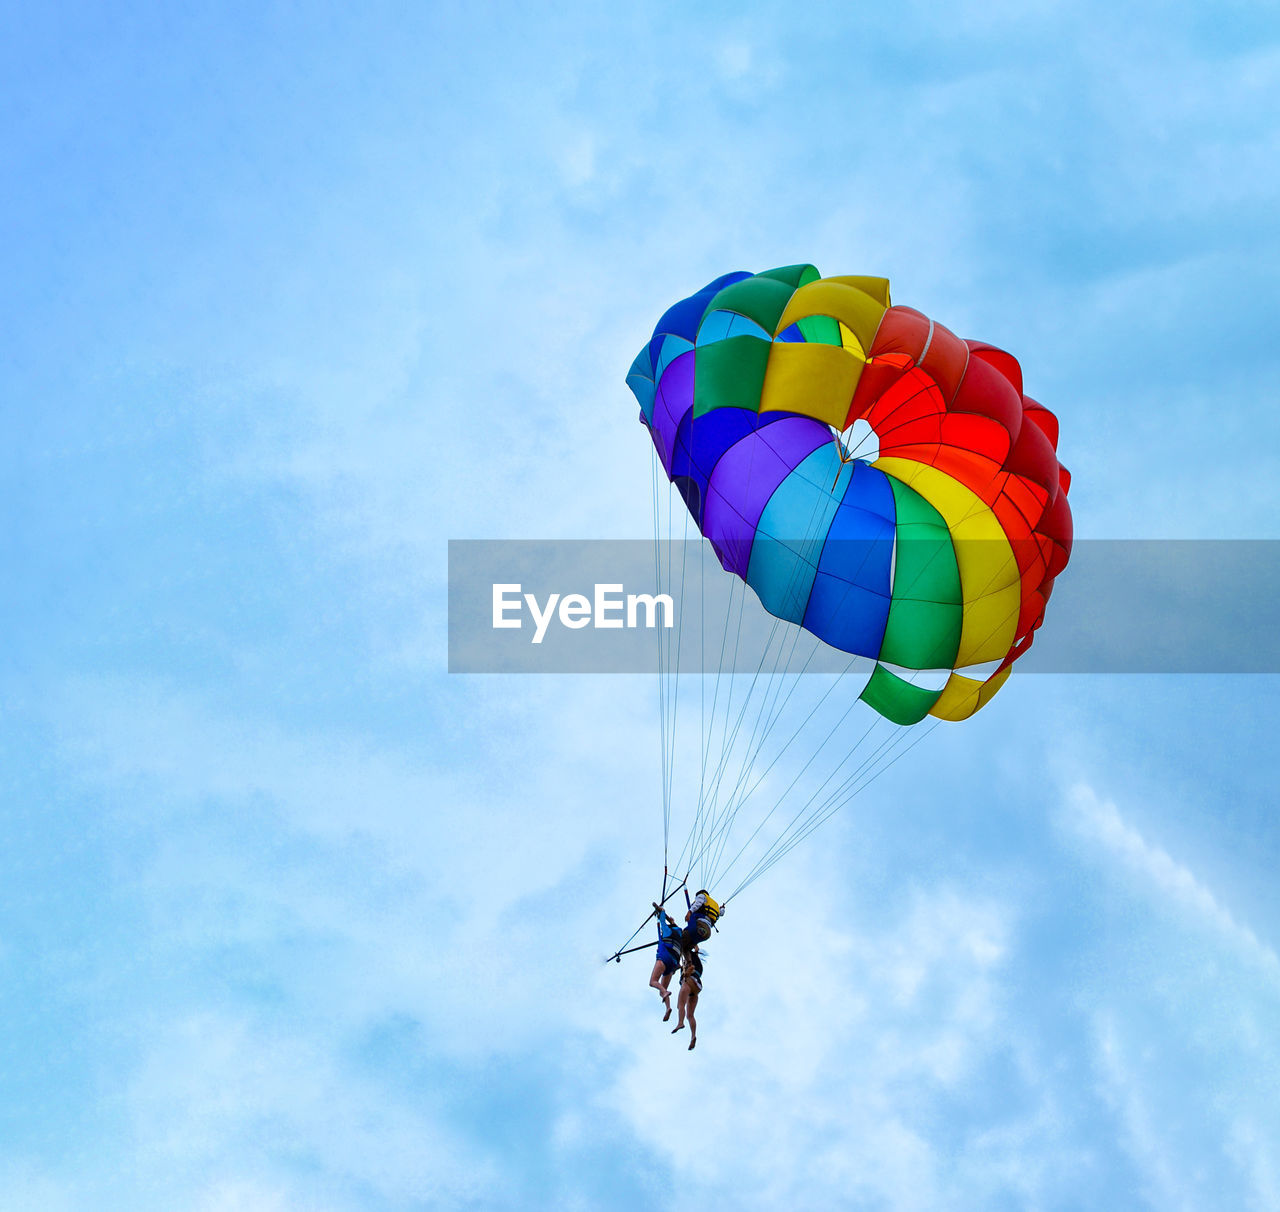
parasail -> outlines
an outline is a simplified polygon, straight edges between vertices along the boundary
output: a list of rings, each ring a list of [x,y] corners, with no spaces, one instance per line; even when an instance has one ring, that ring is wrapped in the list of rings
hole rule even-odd
[[[683,520],[706,539],[720,563],[779,625],[850,657],[850,672],[838,680],[861,704],[901,731],[926,719],[963,721],[990,701],[1032,641],[1071,549],[1070,475],[1057,458],[1058,424],[1054,414],[1024,394],[1020,365],[1008,352],[961,338],[914,309],[891,304],[887,279],[821,276],[811,264],[723,276],[666,310],[626,376],[655,451],[655,472],[673,487]],[[703,688],[699,786],[680,863],[704,864],[704,887],[742,855],[729,841],[740,814],[778,760],[763,757],[766,736],[782,718],[781,695],[763,661],[746,692],[707,725]],[[764,840],[765,850],[748,860],[744,887],[877,774],[889,749],[850,767],[855,746],[814,707],[836,767],[796,814],[779,812],[778,788],[765,787],[750,840]],[[664,853],[670,846],[678,693],[668,685],[679,667],[668,644],[659,654],[664,773]],[[798,780],[819,772],[811,757]],[[667,553],[666,574],[674,582],[674,558]]]

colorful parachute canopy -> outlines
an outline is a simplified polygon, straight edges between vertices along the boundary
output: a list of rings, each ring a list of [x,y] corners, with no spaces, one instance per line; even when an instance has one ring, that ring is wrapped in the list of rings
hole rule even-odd
[[[995,694],[1041,624],[1053,582],[1069,560],[1072,526],[1067,494],[1071,476],[1057,461],[1057,418],[1023,393],[1018,361],[1002,350],[958,337],[913,309],[891,305],[887,279],[821,276],[811,264],[718,278],[665,313],[627,375],[663,467],[725,568],[745,580],[770,613],[801,625],[834,647],[876,660],[862,698],[891,721],[909,725],[929,714],[952,721],[969,717]]]

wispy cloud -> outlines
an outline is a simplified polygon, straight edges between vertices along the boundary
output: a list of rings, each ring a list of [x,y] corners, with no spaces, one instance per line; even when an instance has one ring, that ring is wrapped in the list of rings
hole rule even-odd
[[[1155,1123],[1147,1093],[1139,1079],[1129,1070],[1113,1025],[1104,1020],[1099,1024],[1096,1056],[1102,1092],[1120,1122],[1125,1147],[1133,1157],[1142,1176],[1145,1202],[1150,1208],[1183,1209],[1197,1207],[1179,1172],[1176,1160]]]
[[[811,876],[802,862],[773,888],[787,915],[745,903],[727,928],[763,960],[748,981],[731,959],[708,958],[700,1051],[673,1064],[664,1026],[627,1014],[607,1034],[628,1055],[603,1102],[628,1120],[637,1136],[671,1162],[678,1180],[708,1197],[731,1181],[742,1207],[827,1206],[847,1200],[898,1209],[984,1206],[998,1192],[1018,1188],[1033,1203],[1059,1167],[1054,1126],[1043,1110],[1045,1091],[1038,1075],[1026,1072],[1002,1130],[954,1123],[942,1131],[930,1109],[994,1079],[1016,1049],[1005,1003],[1004,978],[1015,940],[1009,906],[953,888],[921,889],[884,923],[835,919],[808,895]],[[693,1121],[671,1107],[698,1108]]]
[[[1260,1025],[1274,1022],[1280,998],[1276,953],[1190,868],[1146,836],[1090,785],[1079,782],[1066,795],[1059,823],[1087,864],[1102,863],[1109,899],[1123,898],[1103,914],[1087,966],[1097,972],[1075,995],[1088,1014],[1090,1063],[1101,1104],[1112,1118],[1145,1207],[1196,1209],[1223,1201],[1239,1207],[1273,1208],[1280,1123],[1269,1091],[1280,1074],[1280,1055],[1274,1033]]]
[[[358,1206],[365,1191],[392,1205],[500,1203],[502,1184],[497,1152],[452,1130],[442,1108],[394,1094],[384,1083],[359,1078],[326,1038],[208,1011],[156,1025],[125,1096],[139,1168],[157,1178],[169,1176],[175,1203],[184,1203],[191,1188],[226,1192],[234,1181],[275,1179],[295,1205],[316,1200]]]
[[[1237,920],[1212,891],[1187,866],[1174,859],[1164,848],[1146,839],[1136,827],[1125,821],[1115,803],[1102,799],[1089,785],[1080,783],[1071,789],[1065,806],[1064,821],[1073,832],[1101,850],[1134,878],[1138,888],[1157,894],[1166,905],[1212,928],[1221,938],[1265,973],[1280,988],[1280,959],[1271,946],[1259,939],[1250,926]]]

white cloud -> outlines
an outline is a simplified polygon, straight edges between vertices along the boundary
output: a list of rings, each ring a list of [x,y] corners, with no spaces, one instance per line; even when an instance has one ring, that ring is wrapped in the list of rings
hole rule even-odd
[[[499,1196],[501,1185],[496,1161],[446,1125],[437,1110],[413,1106],[382,1083],[374,1084],[341,1066],[330,1041],[207,1010],[194,1016],[160,1023],[147,1042],[141,1065],[126,1094],[138,1167],[161,1190],[171,1184],[179,1201],[192,1189],[203,1191],[210,1207],[235,1207],[237,1199],[255,1208],[310,1203],[317,1192],[329,1192],[334,1207],[360,1205],[362,1190],[396,1206],[466,1202]]]
[[[1276,1142],[1272,1132],[1274,1124],[1260,1124],[1254,1116],[1241,1115],[1236,1117],[1229,1130],[1225,1150],[1232,1162],[1246,1175],[1248,1183],[1247,1199],[1249,1209],[1258,1212],[1272,1212],[1280,1207],[1280,1161],[1276,1154]]]
[[[6,1165],[0,1169],[0,1206],[10,1209],[36,1212],[78,1212],[86,1206],[85,1193],[75,1178],[68,1175],[44,1171],[28,1163]]]
[[[1102,799],[1090,786],[1082,783],[1071,789],[1065,806],[1064,823],[1072,832],[1105,852],[1145,886],[1181,912],[1211,927],[1237,951],[1275,981],[1280,978],[1280,959],[1269,945],[1262,941],[1247,924],[1239,922],[1207,886],[1159,845],[1147,840],[1135,827],[1125,821],[1114,803]]]
[[[1111,887],[1102,898],[1091,898],[1080,883],[1080,902],[1095,919],[1094,937],[1075,997],[1088,1018],[1090,1061],[1101,1106],[1114,1118],[1115,1139],[1132,1170],[1135,1197],[1154,1209],[1196,1209],[1208,1206],[1275,1208],[1278,1122],[1272,1094],[1280,1067],[1274,1038],[1260,1023],[1273,1021],[1280,989],[1276,953],[1233,913],[1202,879],[1123,817],[1115,804],[1080,782],[1067,793],[1058,823],[1091,864],[1101,858]]]
[[[1275,1048],[1217,1050],[1208,1073],[1200,1066],[1206,1023],[1176,1024],[1177,1016],[1205,1017],[1203,1007],[1189,1005],[1186,994],[1171,1008],[1176,1022],[1153,1023],[1147,1011],[1113,997],[1114,1006],[1093,1015],[1093,1066],[1101,1099],[1114,1116],[1117,1141],[1133,1165],[1144,1205],[1162,1210],[1236,1207],[1272,1211],[1277,1208],[1277,1127],[1272,1078],[1276,1070]]]
[[[524,696],[473,679],[468,707],[502,724],[497,768],[483,778],[474,752],[407,747],[392,751],[358,735],[318,734],[216,709],[195,696],[151,680],[85,679],[68,685],[53,706],[64,768],[102,801],[102,828],[128,859],[111,873],[111,894],[143,922],[127,969],[140,994],[93,1007],[94,1031],[144,1040],[132,1074],[109,1069],[112,1086],[125,1085],[138,1167],[171,1195],[170,1206],[271,1206],[271,1200],[326,1209],[314,1191],[369,1187],[394,1206],[465,1203],[479,1194],[499,1206],[505,1165],[490,1144],[448,1127],[449,1073],[506,1058],[520,1065],[572,1029],[576,984],[599,977],[598,949],[635,910],[613,856],[634,852],[635,826],[653,819],[628,810],[642,780],[632,768],[628,696],[599,679],[522,681]],[[354,1042],[400,1019],[409,1023],[422,1065],[444,1068],[424,1106],[349,1061]],[[123,977],[106,959],[92,967],[95,989],[115,990]],[[280,1159],[323,1158],[309,1188]],[[609,812],[593,810],[592,799],[613,779]],[[557,1137],[567,1149],[576,1137],[568,1121]],[[605,703],[622,732],[604,729]],[[166,991],[154,1005],[141,990]]]
[[[1123,1145],[1138,1166],[1144,1186],[1145,1201],[1148,1207],[1171,1210],[1193,1208],[1184,1175],[1178,1173],[1177,1159],[1170,1151],[1164,1136],[1153,1119],[1153,1109],[1143,1083],[1129,1068],[1113,1024],[1103,1018],[1097,1025],[1096,1060],[1102,1094],[1115,1112],[1121,1128]]]
[[[627,996],[602,994],[600,1030],[621,1053],[616,1083],[602,1101],[629,1123],[636,1136],[671,1161],[678,1181],[705,1195],[731,1188],[742,1207],[829,1206],[850,1201],[898,1209],[982,1206],[984,1197],[1015,1182],[1034,1185],[1025,1156],[1032,1135],[1043,1150],[1046,1123],[1038,1111],[1022,1132],[1005,1138],[991,1132],[960,1146],[937,1135],[929,1107],[981,1080],[983,1067],[1013,1046],[1003,1005],[1002,974],[1013,942],[1008,907],[950,888],[919,890],[896,917],[881,925],[837,919],[813,896],[812,871],[799,861],[773,873],[769,898],[743,901],[712,945],[700,1015],[700,1046],[691,1056],[683,1052],[683,1037],[671,1040],[645,990],[642,1016],[633,1010],[642,974],[632,972]]]
[[[754,55],[751,45],[743,41],[730,41],[722,44],[716,51],[715,58],[720,73],[727,80],[734,81],[748,75],[752,70]]]
[[[290,1212],[294,1206],[294,1196],[283,1182],[275,1181],[260,1181],[235,1178],[214,1182],[200,1197],[194,1212]]]

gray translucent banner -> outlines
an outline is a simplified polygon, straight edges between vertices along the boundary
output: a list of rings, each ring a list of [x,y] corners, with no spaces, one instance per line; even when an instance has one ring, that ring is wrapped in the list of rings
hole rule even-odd
[[[591,541],[523,542],[469,540],[449,542],[449,671],[459,673],[654,673],[659,660],[684,672],[756,672],[769,653],[776,671],[843,672],[850,655],[820,644],[793,624],[778,622],[740,579],[725,571],[705,541],[655,544],[651,541]],[[1069,565],[1055,583],[1044,625],[1017,666],[1020,672],[1077,673],[1280,673],[1280,541],[1225,541],[1099,540],[1076,542]],[[883,549],[851,542],[844,568],[883,557]],[[930,551],[900,546],[897,560],[928,568]]]

